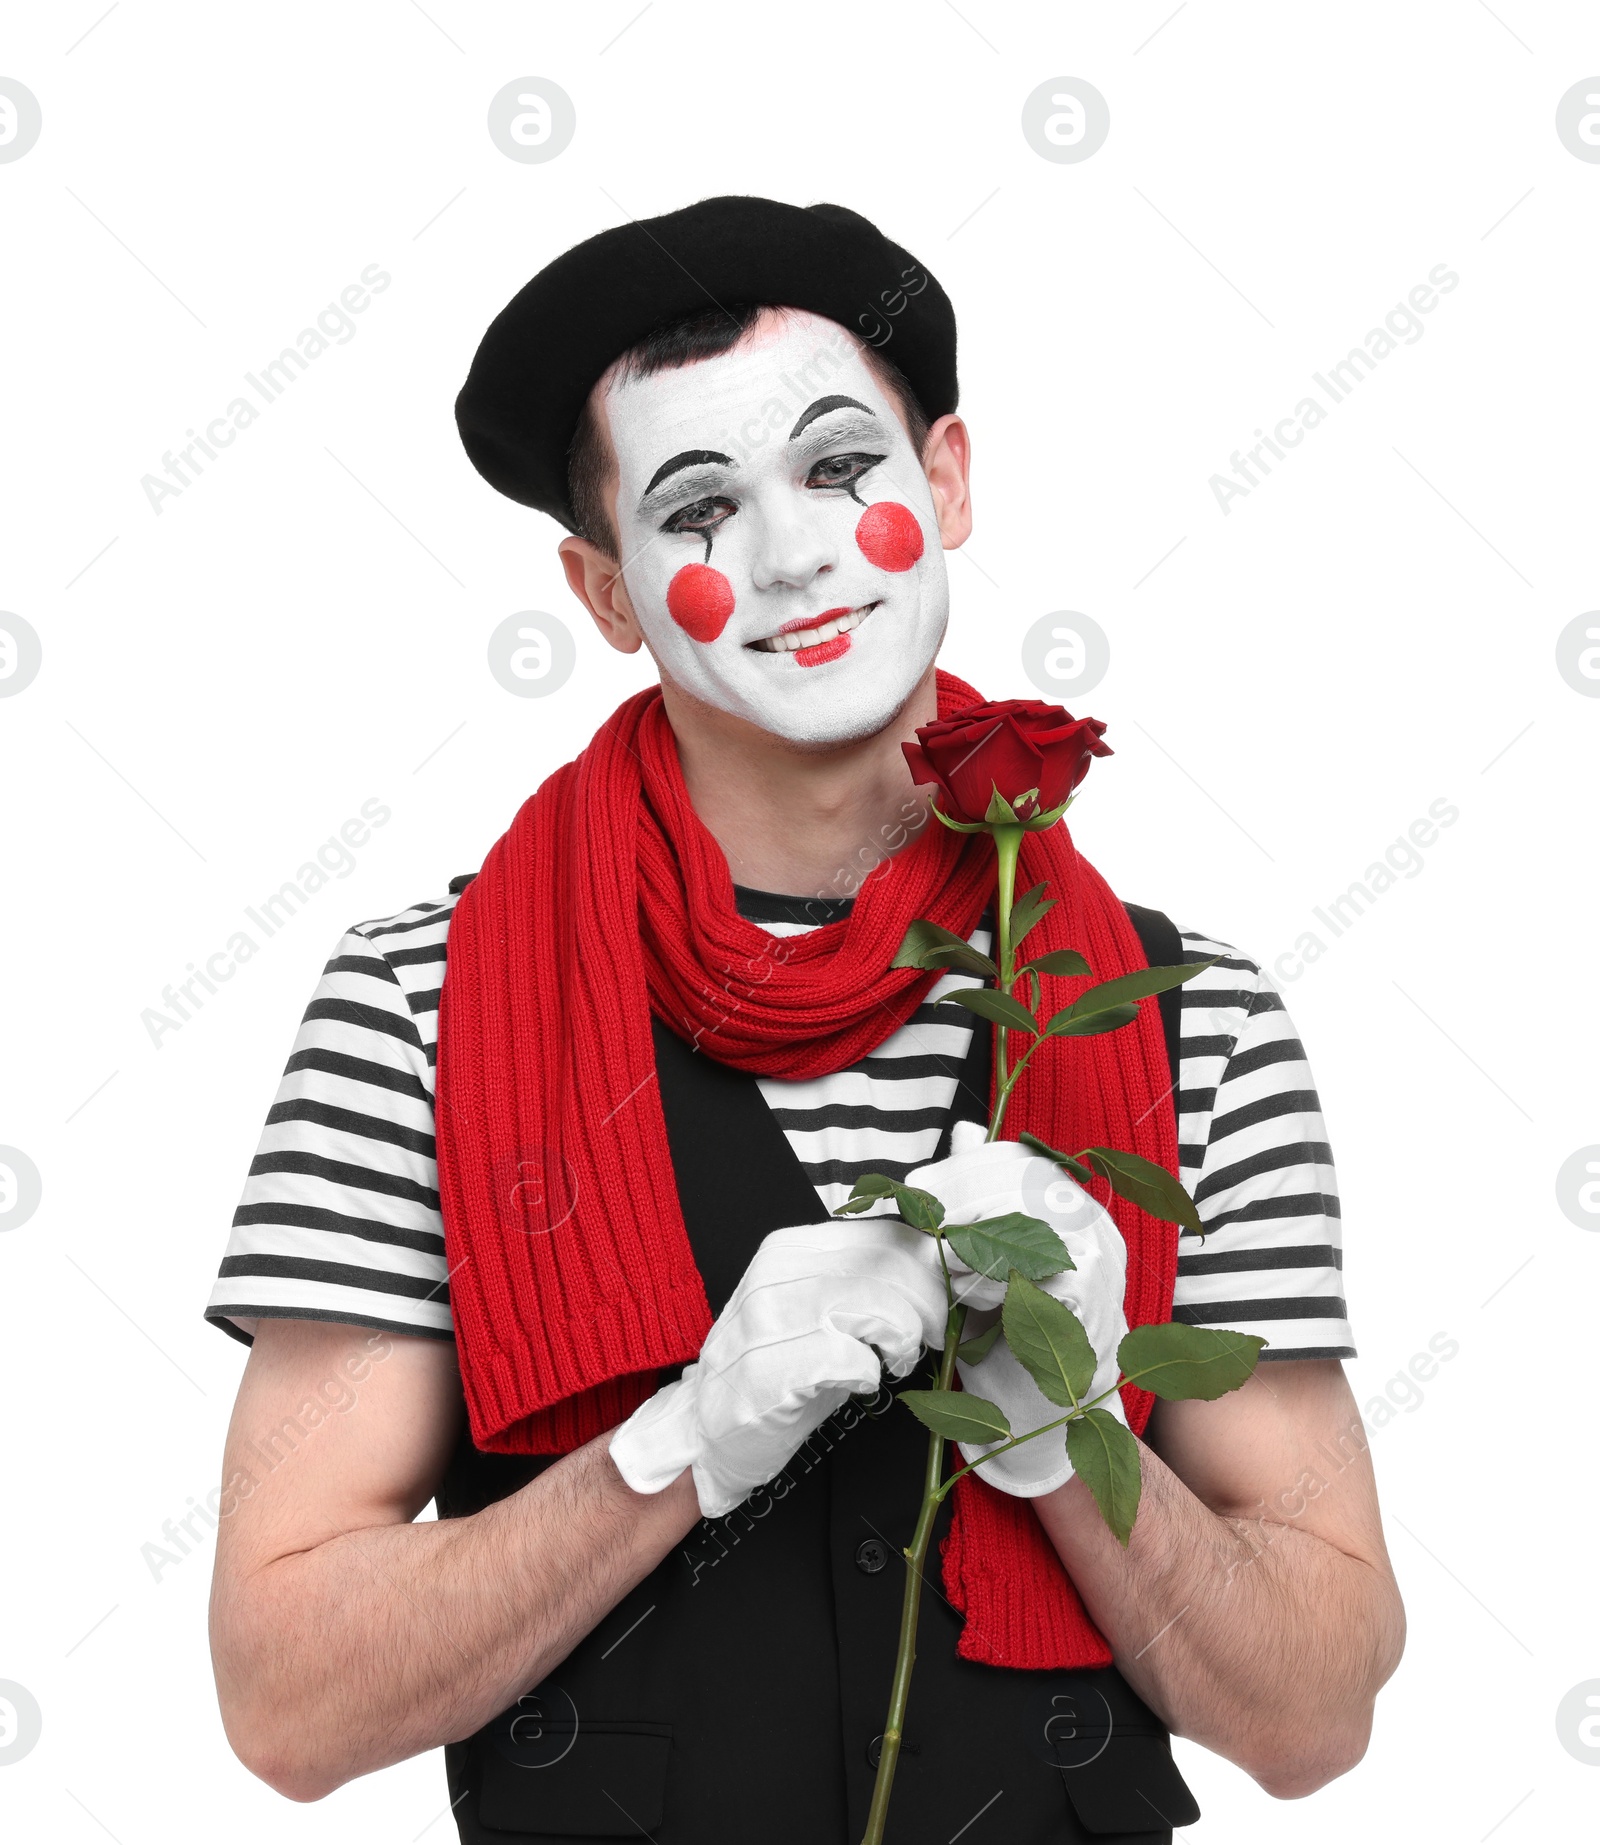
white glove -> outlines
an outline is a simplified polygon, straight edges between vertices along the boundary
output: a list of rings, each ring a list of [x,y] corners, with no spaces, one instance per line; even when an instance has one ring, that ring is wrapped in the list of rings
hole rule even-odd
[[[637,1492],[660,1492],[690,1466],[703,1516],[720,1517],[777,1474],[811,1433],[852,1395],[877,1390],[883,1371],[898,1379],[914,1369],[925,1345],[943,1345],[947,1308],[942,1278],[919,1245],[932,1249],[932,1238],[897,1221],[856,1219],[780,1229],[766,1236],[704,1342],[698,1359],[636,1410],[616,1431],[609,1453],[626,1483]]]
[[[946,1227],[1017,1212],[1045,1221],[1061,1236],[1076,1266],[1035,1283],[1078,1315],[1099,1361],[1088,1396],[1108,1390],[1118,1376],[1117,1349],[1127,1330],[1124,1309],[1126,1245],[1112,1217],[1059,1166],[1013,1141],[983,1142],[984,1129],[976,1123],[958,1122],[953,1129],[951,1157],[916,1169],[905,1182],[935,1195],[944,1204]],[[964,1388],[1000,1407],[1017,1435],[1059,1420],[1067,1411],[1046,1397],[1000,1336],[978,1364],[956,1363]],[[1059,1428],[978,1466],[979,1477],[1012,1496],[1032,1498],[1054,1490],[1073,1476]],[[974,1310],[996,1309],[1004,1297],[1006,1283],[974,1272],[945,1244],[956,1296]],[[993,1311],[969,1311],[963,1338],[973,1337],[996,1317]],[[977,1462],[997,1444],[959,1444],[964,1460]],[[1097,1405],[1126,1423],[1119,1392]],[[932,1238],[923,1237],[922,1259],[938,1271],[937,1249]]]

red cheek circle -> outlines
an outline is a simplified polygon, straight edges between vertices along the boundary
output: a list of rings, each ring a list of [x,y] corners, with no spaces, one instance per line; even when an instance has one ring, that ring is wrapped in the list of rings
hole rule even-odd
[[[719,638],[736,604],[732,585],[723,573],[705,564],[689,564],[680,569],[669,585],[666,598],[669,612],[680,627],[696,642],[709,643]]]
[[[903,572],[913,567],[923,554],[924,538],[920,524],[909,508],[899,502],[885,501],[869,505],[858,523],[855,534],[858,547],[872,564],[888,572]]]

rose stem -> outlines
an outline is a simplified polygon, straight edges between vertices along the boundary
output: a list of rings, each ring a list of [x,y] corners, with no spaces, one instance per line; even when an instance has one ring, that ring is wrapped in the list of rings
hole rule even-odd
[[[888,1714],[882,1739],[874,1789],[862,1845],[882,1845],[890,1798],[901,1742],[913,1666],[924,1566],[940,1502],[944,1438],[930,1431],[922,1504],[911,1544],[905,1551],[908,1569],[903,1598],[900,1634]],[[949,1391],[967,1308],[952,1301],[948,1311],[945,1340],[936,1388]]]
[[[997,856],[996,941],[999,992],[1009,996],[1015,978],[1011,937],[1011,921],[1017,865],[1024,829],[1019,826],[996,826],[992,833]],[[1007,1065],[1008,1029],[1003,1023],[996,1026],[996,1098],[994,1114],[985,1139],[996,1140],[1002,1123],[1011,1085]]]

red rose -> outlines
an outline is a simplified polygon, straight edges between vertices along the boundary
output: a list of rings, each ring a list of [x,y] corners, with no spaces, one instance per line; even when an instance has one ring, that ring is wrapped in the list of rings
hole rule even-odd
[[[1074,719],[1064,708],[1032,700],[986,702],[916,730],[917,742],[902,744],[915,783],[938,782],[947,816],[968,823],[983,821],[996,788],[1023,819],[1063,804],[1084,778],[1094,757],[1114,753],[1101,740],[1106,724],[1093,718]],[[1033,800],[1017,805],[1030,790],[1038,790]]]

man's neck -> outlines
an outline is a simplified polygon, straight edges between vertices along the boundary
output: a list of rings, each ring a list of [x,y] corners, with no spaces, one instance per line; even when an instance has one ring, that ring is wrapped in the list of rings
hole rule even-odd
[[[928,821],[927,796],[912,781],[900,746],[938,715],[934,668],[930,668],[894,721],[870,739],[821,751],[805,751],[689,697],[671,683],[663,683],[664,704],[676,738],[691,804],[726,853],[734,883],[762,890],[803,896],[854,896],[867,872],[921,835]]]

